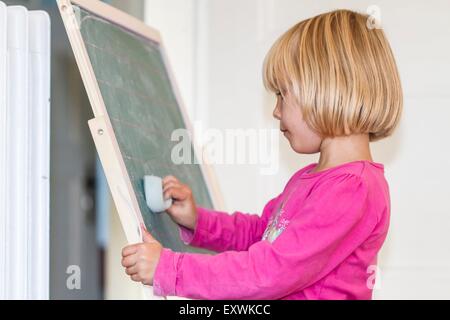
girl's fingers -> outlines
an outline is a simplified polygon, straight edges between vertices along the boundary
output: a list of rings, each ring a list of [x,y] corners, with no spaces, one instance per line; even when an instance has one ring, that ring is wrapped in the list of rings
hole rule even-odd
[[[163,185],[163,192],[165,192],[168,188],[173,187],[178,187],[181,185],[178,182],[171,181],[167,182],[167,183]]]
[[[171,187],[165,192],[164,193],[164,199],[167,199],[172,198],[176,200],[184,200],[186,197],[186,193],[184,189],[180,187]]]
[[[171,175],[167,176],[162,179],[163,184],[164,184],[171,181],[175,182],[179,182],[177,178]]]
[[[134,266],[126,268],[125,273],[126,271],[126,274],[130,276],[136,274],[137,274],[138,271],[136,266]]]
[[[130,245],[123,248],[122,252],[122,256],[125,257],[133,254],[137,252],[137,245]]]
[[[127,268],[135,265],[137,261],[137,259],[136,255],[131,255],[124,257],[122,260],[122,266]]]
[[[140,277],[137,273],[130,276],[130,277],[133,281],[137,282],[141,282],[141,278]]]

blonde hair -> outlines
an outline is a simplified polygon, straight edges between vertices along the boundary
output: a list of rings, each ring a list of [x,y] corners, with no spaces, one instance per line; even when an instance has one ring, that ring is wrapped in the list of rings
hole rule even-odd
[[[276,92],[290,91],[302,109],[303,116],[307,124],[323,137],[332,137],[353,134],[369,133],[370,141],[376,141],[391,135],[398,123],[402,112],[403,98],[399,75],[393,53],[382,29],[369,29],[367,25],[368,16],[347,10],[335,10],[300,22],[291,28],[277,40],[268,53],[264,62],[263,78],[266,89]]]

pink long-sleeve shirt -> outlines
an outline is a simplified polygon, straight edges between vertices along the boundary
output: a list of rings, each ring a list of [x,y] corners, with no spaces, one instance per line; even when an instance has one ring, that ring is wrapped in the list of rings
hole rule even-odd
[[[241,213],[237,211],[230,215],[224,212],[198,208],[198,218],[195,231],[180,226],[180,238],[187,244],[216,251],[216,255],[174,252],[167,248],[163,249],[154,276],[154,294],[160,296],[173,295],[196,299],[371,299],[378,253],[387,235],[390,213],[389,188],[384,176],[384,165],[367,161],[355,161],[317,172],[310,172],[317,164],[311,164],[296,172],[287,183],[282,193],[265,205],[262,215]]]

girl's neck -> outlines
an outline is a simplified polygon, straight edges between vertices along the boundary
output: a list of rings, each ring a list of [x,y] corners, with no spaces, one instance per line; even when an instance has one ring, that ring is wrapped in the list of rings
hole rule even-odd
[[[368,134],[359,134],[357,135],[353,135],[330,138],[323,139],[320,149],[320,156],[318,164],[312,172],[316,172],[330,168],[349,162],[361,160],[373,161],[370,150],[370,142]]]

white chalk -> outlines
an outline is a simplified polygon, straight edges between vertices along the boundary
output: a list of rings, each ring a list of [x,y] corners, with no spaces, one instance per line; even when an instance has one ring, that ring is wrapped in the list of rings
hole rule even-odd
[[[152,175],[148,176],[144,176],[144,186],[146,202],[151,211],[157,213],[162,212],[166,210],[171,207],[172,203],[172,198],[165,200],[164,201],[163,194],[162,180],[160,177]]]

